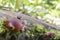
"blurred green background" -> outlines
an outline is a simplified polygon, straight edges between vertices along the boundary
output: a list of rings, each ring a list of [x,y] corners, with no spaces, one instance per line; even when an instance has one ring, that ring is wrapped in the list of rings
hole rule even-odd
[[[52,23],[58,25],[60,24],[60,0],[0,0],[0,6],[5,7],[9,7],[11,11],[19,11],[20,12],[21,11],[26,14],[36,18],[39,19],[45,20],[46,21],[50,23]]]

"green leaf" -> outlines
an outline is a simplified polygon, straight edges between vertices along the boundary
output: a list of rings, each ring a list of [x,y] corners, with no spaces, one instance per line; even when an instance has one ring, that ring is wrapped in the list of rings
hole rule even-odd
[[[15,8],[19,8],[22,3],[22,0],[16,0],[16,3]]]

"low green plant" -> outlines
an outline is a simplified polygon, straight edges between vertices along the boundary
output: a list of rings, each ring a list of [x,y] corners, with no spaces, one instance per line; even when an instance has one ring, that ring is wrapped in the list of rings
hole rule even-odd
[[[27,29],[23,30],[25,31],[19,30],[20,31],[16,30],[11,30],[7,28],[6,27],[4,24],[4,20],[6,19],[2,18],[0,20],[0,40],[60,40],[60,31],[53,29],[47,29],[42,25],[36,24],[28,25]]]

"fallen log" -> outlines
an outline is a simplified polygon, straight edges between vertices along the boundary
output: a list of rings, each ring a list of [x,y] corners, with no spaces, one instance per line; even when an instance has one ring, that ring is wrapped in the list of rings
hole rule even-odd
[[[31,23],[35,23],[44,25],[46,28],[51,28],[55,29],[60,30],[60,27],[55,25],[50,24],[44,21],[36,19],[36,18],[26,15],[21,12],[15,12],[3,10],[0,10],[0,17],[5,16],[8,18],[13,17],[18,17],[16,16],[21,17],[22,17],[22,19],[29,21]]]

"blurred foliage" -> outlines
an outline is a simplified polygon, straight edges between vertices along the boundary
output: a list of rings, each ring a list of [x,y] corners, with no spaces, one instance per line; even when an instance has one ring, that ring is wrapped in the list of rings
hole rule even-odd
[[[54,24],[53,20],[54,21],[57,17],[58,18],[60,19],[60,0],[0,0],[0,6],[7,7],[9,7],[11,11],[19,11],[20,12],[21,11],[26,14],[30,16],[35,17],[39,19],[41,18],[43,20],[48,21],[46,22],[53,23]],[[50,15],[50,17],[48,16],[46,15]],[[38,18],[38,16],[39,16],[39,17]],[[47,17],[46,18],[46,16],[47,16]],[[54,18],[53,19],[53,17],[54,17]],[[46,19],[47,19],[48,20],[46,20]],[[58,20],[57,19],[57,21],[58,21]],[[56,24],[56,21],[55,23]],[[59,24],[58,23],[58,25],[59,25]]]
[[[50,14],[52,10],[52,11],[57,13],[57,15],[60,15],[58,11],[60,11],[60,6],[59,5],[60,5],[60,0],[0,0],[0,6],[4,6],[4,7],[11,7],[11,10],[16,11],[16,10],[22,10],[23,11],[24,10],[27,14],[31,14],[32,15],[32,14],[46,15],[46,14]],[[54,15],[55,13],[53,14],[55,17],[56,15]],[[53,11],[53,10],[56,10],[56,11]],[[56,11],[57,11],[57,12]]]
[[[12,11],[15,11],[15,10],[21,10],[27,13],[27,14],[32,15],[33,14],[34,15],[34,14],[39,14],[40,16],[42,16],[47,14],[50,14],[52,10],[53,11],[54,12],[54,14],[53,14],[55,17],[56,15],[54,15],[55,13],[57,13],[58,16],[60,16],[59,12],[58,12],[60,10],[60,6],[59,5],[60,5],[60,0],[0,0],[0,6],[4,6],[4,7],[11,7],[11,9]],[[53,11],[53,10],[56,10],[56,11]],[[57,12],[56,12],[57,11]],[[50,13],[49,13],[50,12]]]
[[[6,28],[6,26],[4,25],[4,20],[5,20],[4,17],[0,19],[0,40],[60,40],[60,31],[59,30],[51,29],[49,28],[49,29],[47,29],[43,25],[36,24],[35,23],[31,25],[28,25],[27,29],[25,29],[23,32],[22,30],[10,30],[9,28]],[[48,33],[47,32],[48,32]],[[46,33],[47,33],[47,34]],[[49,33],[50,33],[50,34]],[[48,34],[49,34],[49,35]],[[50,35],[50,36],[49,36]]]
[[[55,23],[56,22],[56,20],[55,20],[57,18],[57,21],[58,21],[58,19],[60,17],[60,0],[0,0],[0,6],[2,6],[2,7],[9,7],[11,11],[21,11],[27,14],[27,15],[33,16],[33,17],[38,17],[39,20],[39,17],[42,18],[42,20],[46,20],[47,22],[49,22],[49,23]],[[11,37],[17,38],[17,39],[21,39],[22,40],[22,39],[25,40],[26,39],[26,40],[39,40],[39,37],[41,40],[44,40],[44,39],[47,40],[47,38],[46,37],[44,37],[45,32],[52,32],[54,34],[49,38],[49,40],[60,40],[60,31],[57,30],[54,30],[54,29],[45,29],[44,26],[41,25],[38,25],[38,24],[29,25],[29,27],[27,28],[27,30],[24,31],[13,31],[6,28],[5,28],[5,26],[4,26],[4,19],[2,19],[0,20],[0,40],[5,40],[5,39],[8,40],[8,39],[11,40],[12,38]],[[60,23],[57,23],[60,24]],[[38,17],[38,16],[40,16]],[[25,35],[23,36],[23,35]],[[3,36],[5,36],[3,37]],[[26,38],[24,39],[24,38]],[[60,19],[59,20],[60,20]],[[14,40],[14,39],[13,39]],[[16,40],[16,39],[15,40]]]

